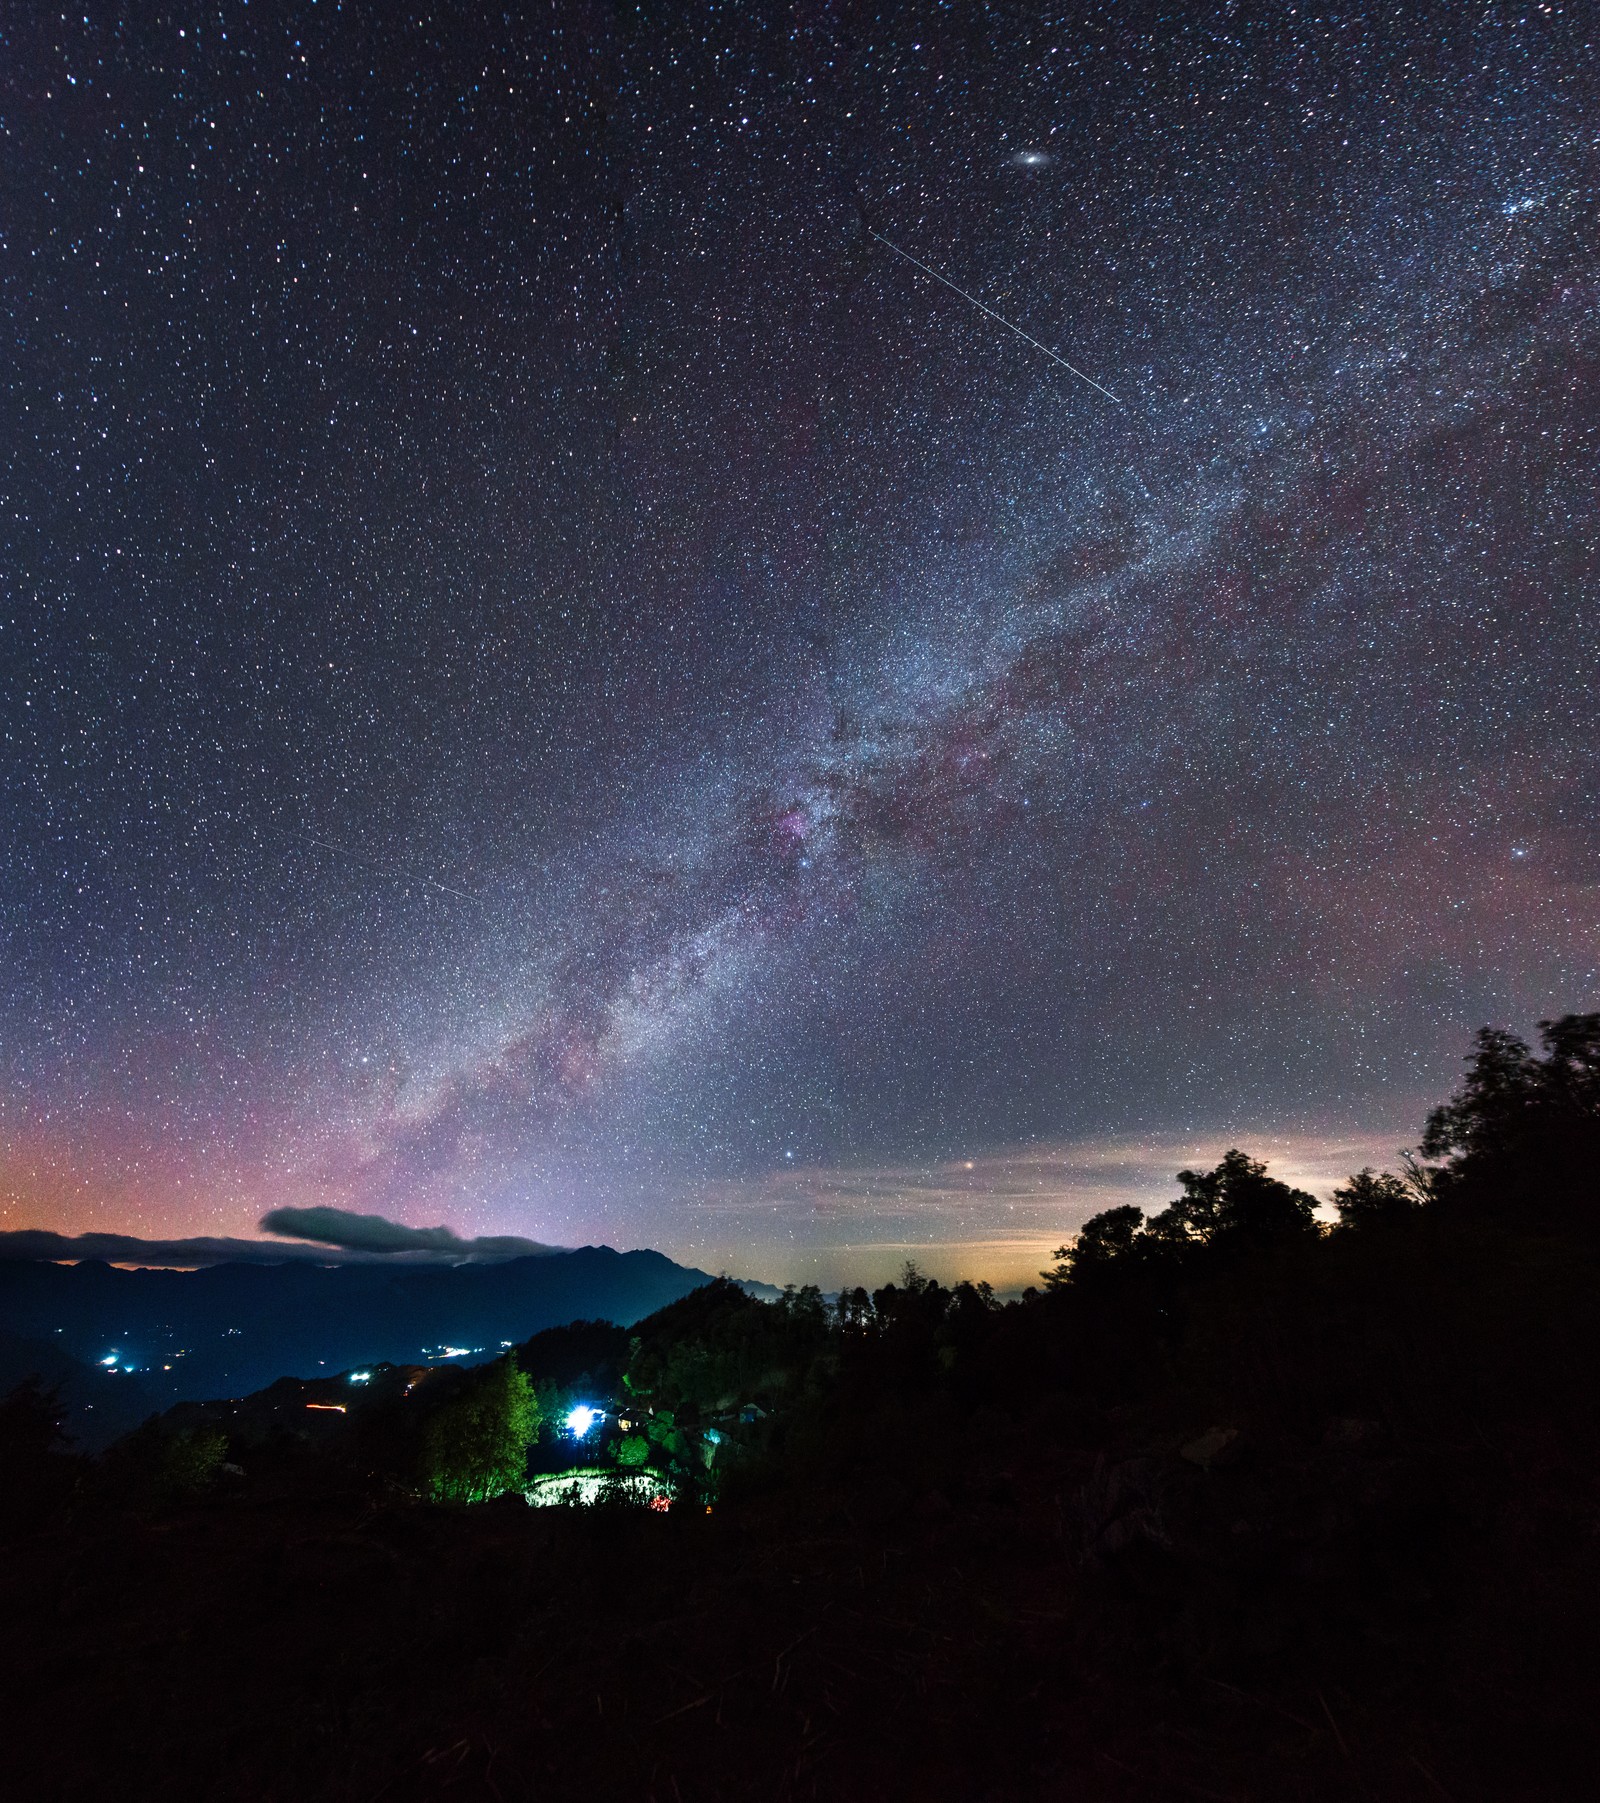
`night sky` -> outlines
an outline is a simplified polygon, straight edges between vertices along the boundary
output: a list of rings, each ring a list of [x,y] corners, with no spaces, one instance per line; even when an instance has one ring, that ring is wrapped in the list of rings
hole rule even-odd
[[[1314,1188],[1414,1141],[1478,1027],[1600,1005],[1600,35],[1588,6],[1137,6],[565,3],[514,10],[238,2],[202,10],[6,10],[0,70],[0,1227],[248,1234],[268,1207],[322,1203],[473,1233],[635,1246],[771,1279],[879,1279],[910,1252],[934,1272],[1022,1282],[1086,1213],[1115,1199],[1167,1200],[1175,1167],[1240,1142]],[[1111,392],[1112,400],[880,242],[915,256]]]

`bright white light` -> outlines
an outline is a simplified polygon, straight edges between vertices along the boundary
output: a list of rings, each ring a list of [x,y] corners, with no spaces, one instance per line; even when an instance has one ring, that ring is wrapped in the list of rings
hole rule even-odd
[[[108,1367],[114,1367],[118,1362],[118,1355],[114,1354],[107,1357],[103,1358],[98,1362],[103,1366]]]
[[[365,1384],[371,1381],[371,1371],[354,1371],[349,1374],[348,1381],[353,1384]]]
[[[578,1438],[584,1437],[597,1420],[602,1417],[603,1412],[586,1405],[579,1405],[571,1410],[565,1418],[565,1424],[568,1431]]]

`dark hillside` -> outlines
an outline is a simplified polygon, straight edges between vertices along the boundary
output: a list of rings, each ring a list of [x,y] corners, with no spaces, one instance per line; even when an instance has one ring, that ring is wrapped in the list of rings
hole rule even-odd
[[[769,1305],[718,1282],[623,1330],[585,1322],[528,1343],[525,1370],[373,1372],[369,1406],[307,1412],[339,1387],[279,1386],[287,1426],[233,1433],[219,1416],[157,1424],[98,1467],[52,1452],[38,1396],[15,1398],[1,1422],[12,1471],[2,1605],[29,1633],[7,1637],[0,1680],[14,1708],[10,1774],[23,1795],[78,1800],[121,1791],[181,1798],[779,1798],[1389,1800],[1587,1799],[1600,1753],[1600,1309],[1600,1209],[1585,1206],[1586,1171],[1600,1170],[1600,1114],[1568,1116],[1557,1192],[1528,1210],[1495,1186],[1504,1148],[1492,1132],[1398,1178],[1360,1174],[1338,1194],[1340,1225],[1319,1229],[1304,1199],[1240,1153],[1179,1181],[1183,1193],[1163,1214],[1092,1220],[1038,1290],[1005,1307],[976,1285],[948,1289],[917,1274],[829,1306],[802,1290]],[[570,1456],[638,1478],[655,1505],[529,1509],[515,1480],[483,1507],[433,1507],[404,1458],[539,1384],[589,1387],[616,1423]]]
[[[468,1356],[489,1356],[537,1331],[588,1316],[630,1323],[710,1280],[709,1274],[676,1264],[658,1252],[586,1247],[572,1252],[470,1265],[403,1266],[221,1265],[197,1270],[123,1269],[91,1261],[72,1265],[0,1259],[0,1318],[14,1334],[47,1340],[89,1366],[114,1353],[135,1370],[154,1407],[185,1399],[244,1396],[287,1373],[307,1377],[382,1360],[408,1363],[447,1347],[465,1348]],[[76,1415],[73,1426],[92,1439],[92,1423]]]
[[[1584,1797],[1596,1750],[1600,1567],[1594,1256],[1536,1238],[1452,1236],[1428,1222],[1366,1238],[1216,1276],[1191,1298],[1181,1342],[1119,1364],[1106,1316],[1072,1323],[1053,1297],[996,1313],[985,1332],[929,1334],[913,1349],[868,1335],[844,1350],[838,1383],[796,1409],[761,1457],[727,1479],[714,1511],[431,1509],[364,1489],[275,1502],[241,1479],[204,1504],[36,1530],[5,1566],[7,1616],[38,1626],[9,1645],[4,1681],[28,1725],[14,1741],[29,1796],[90,1797],[112,1761],[134,1794],[353,1797],[530,1796],[1151,1797],[1478,1799]]]

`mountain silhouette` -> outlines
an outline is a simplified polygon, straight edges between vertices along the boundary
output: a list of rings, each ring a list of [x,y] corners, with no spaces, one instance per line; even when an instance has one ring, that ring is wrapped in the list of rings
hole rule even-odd
[[[183,1400],[244,1396],[283,1376],[315,1377],[369,1362],[475,1361],[547,1328],[579,1319],[607,1319],[626,1326],[712,1280],[710,1273],[678,1264],[657,1251],[591,1247],[482,1265],[224,1264],[196,1270],[125,1269],[88,1259],[73,1265],[0,1258],[0,1317],[11,1334],[42,1343],[81,1365],[135,1376],[152,1409]],[[84,1445],[101,1441],[92,1418],[73,1408],[68,1425]]]

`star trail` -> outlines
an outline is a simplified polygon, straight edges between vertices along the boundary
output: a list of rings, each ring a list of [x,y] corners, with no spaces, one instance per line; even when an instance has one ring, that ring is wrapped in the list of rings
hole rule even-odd
[[[474,1235],[647,1246],[774,1280],[872,1278],[911,1253],[935,1271],[1019,1282],[1107,1196],[1164,1200],[1163,1161],[1243,1142],[1321,1186],[1414,1140],[1475,1027],[1600,1006],[1600,258],[1594,20],[1584,7],[1090,8],[558,4],[512,13],[240,2],[207,9],[15,15],[5,29],[0,289],[6,336],[0,488],[0,1225],[177,1235],[249,1233],[269,1208],[331,1206]]]

